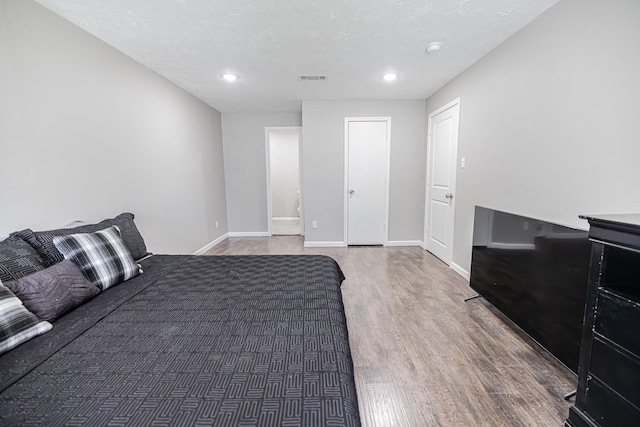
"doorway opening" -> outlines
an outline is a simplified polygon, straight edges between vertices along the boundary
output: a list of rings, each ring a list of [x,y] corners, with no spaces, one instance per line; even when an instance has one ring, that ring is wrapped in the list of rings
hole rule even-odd
[[[302,210],[301,165],[301,127],[265,127],[266,139],[268,226],[269,235],[304,235],[303,229]]]

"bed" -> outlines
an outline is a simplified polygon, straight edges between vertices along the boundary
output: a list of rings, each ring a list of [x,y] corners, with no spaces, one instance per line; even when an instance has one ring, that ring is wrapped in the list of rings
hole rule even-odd
[[[51,330],[24,343],[0,356],[0,425],[88,425],[301,426],[358,426],[360,422],[347,327],[340,289],[344,277],[337,263],[329,257],[305,255],[259,256],[204,256],[154,255],[140,261],[144,273],[101,292],[92,299],[56,320]]]

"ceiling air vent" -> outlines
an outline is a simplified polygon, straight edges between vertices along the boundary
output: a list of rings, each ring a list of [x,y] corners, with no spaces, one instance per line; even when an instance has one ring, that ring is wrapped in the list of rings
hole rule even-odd
[[[327,76],[321,75],[300,75],[299,78],[299,80],[304,81],[322,81],[327,79]]]

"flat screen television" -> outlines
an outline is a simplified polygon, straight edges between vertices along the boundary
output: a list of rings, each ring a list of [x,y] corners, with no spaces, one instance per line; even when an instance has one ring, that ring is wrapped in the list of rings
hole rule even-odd
[[[586,231],[509,213],[477,206],[475,210],[470,286],[567,367],[577,373],[588,277],[591,245]]]

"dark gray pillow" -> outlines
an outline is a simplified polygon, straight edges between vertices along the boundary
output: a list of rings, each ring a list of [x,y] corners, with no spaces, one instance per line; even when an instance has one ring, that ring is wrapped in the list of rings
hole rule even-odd
[[[0,281],[8,281],[26,276],[41,270],[45,269],[44,261],[28,243],[18,238],[10,238],[0,242]]]
[[[3,284],[8,288],[22,301],[24,306],[42,320],[53,321],[92,298],[100,292],[98,287],[89,282],[78,267],[71,260],[65,260],[46,269],[17,280],[7,282]]]
[[[92,233],[109,227],[115,225],[119,228],[120,234],[135,261],[144,257],[148,254],[145,243],[134,222],[134,215],[130,213],[123,213],[112,219],[106,219],[96,224],[92,224],[71,228],[35,232],[29,229],[16,232],[11,235],[26,241],[31,245],[44,260],[46,266],[50,266],[62,261],[64,257],[55,246],[53,242],[53,237],[81,233]]]

